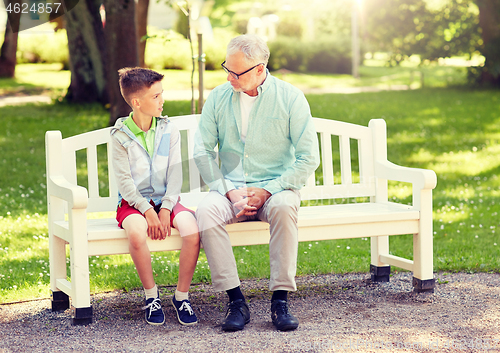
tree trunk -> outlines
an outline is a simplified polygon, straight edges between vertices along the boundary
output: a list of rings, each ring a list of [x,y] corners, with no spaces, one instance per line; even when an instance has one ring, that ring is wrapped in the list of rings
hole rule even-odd
[[[20,20],[21,13],[16,13],[12,11],[9,15],[7,20],[4,41],[0,50],[0,77],[9,78],[13,78],[15,75],[15,69],[17,60],[16,56],[18,40],[18,35]],[[11,0],[6,3],[6,7],[10,3],[12,7],[16,3],[23,3],[19,0]]]
[[[106,56],[106,46],[104,32],[99,11],[100,0],[80,0],[73,10],[66,13],[66,26],[68,39],[69,55],[69,61],[71,72],[71,81],[66,98],[71,102],[80,103],[99,102],[103,104],[108,103],[108,97],[106,81],[106,69],[104,59]]]
[[[479,9],[479,25],[482,30],[483,47],[481,51],[485,58],[485,63],[481,78],[482,83],[491,84],[500,88],[500,1],[496,0],[477,0],[476,3]]]
[[[138,48],[139,62],[139,66],[146,67],[145,62],[145,57],[146,39],[141,39],[147,35],[148,10],[149,6],[149,0],[138,0],[137,4],[136,13],[137,26]]]
[[[107,63],[108,75],[108,88],[110,100],[110,117],[109,124],[113,125],[117,118],[130,114],[131,109],[121,95],[118,82],[118,70],[125,67],[137,67],[139,63],[136,26],[135,19],[135,4],[134,0],[104,0],[104,4],[106,12],[106,21],[105,32],[108,51],[108,59]]]

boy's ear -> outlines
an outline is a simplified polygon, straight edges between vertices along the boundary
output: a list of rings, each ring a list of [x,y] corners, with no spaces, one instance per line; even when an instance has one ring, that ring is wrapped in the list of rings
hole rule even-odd
[[[132,107],[135,108],[139,108],[140,106],[140,101],[138,97],[133,97],[131,100]]]

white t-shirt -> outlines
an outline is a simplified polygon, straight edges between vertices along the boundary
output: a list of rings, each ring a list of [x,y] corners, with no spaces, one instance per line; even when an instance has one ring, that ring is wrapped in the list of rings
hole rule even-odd
[[[241,114],[242,122],[241,139],[245,144],[248,129],[248,125],[250,112],[258,96],[250,96],[245,93],[241,92],[240,95],[240,100]]]

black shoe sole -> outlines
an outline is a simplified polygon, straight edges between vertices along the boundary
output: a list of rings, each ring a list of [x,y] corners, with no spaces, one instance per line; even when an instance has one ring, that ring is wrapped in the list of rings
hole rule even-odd
[[[232,332],[242,330],[244,329],[245,325],[249,323],[250,321],[250,319],[246,320],[243,326],[229,325],[222,324],[222,330],[228,332]]]
[[[279,326],[278,326],[273,323],[277,330],[282,331],[289,331],[294,330],[298,328],[299,324],[286,324]]]

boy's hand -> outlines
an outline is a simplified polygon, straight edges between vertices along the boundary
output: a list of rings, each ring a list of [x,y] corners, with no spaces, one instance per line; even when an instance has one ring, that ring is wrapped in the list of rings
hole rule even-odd
[[[165,239],[165,236],[171,237],[171,230],[170,217],[171,211],[165,208],[162,208],[159,213],[158,216],[159,216],[159,220],[162,226],[164,231],[164,235],[162,239]]]
[[[165,232],[158,216],[154,208],[150,208],[144,213],[148,226],[148,236],[153,240],[165,239]]]

